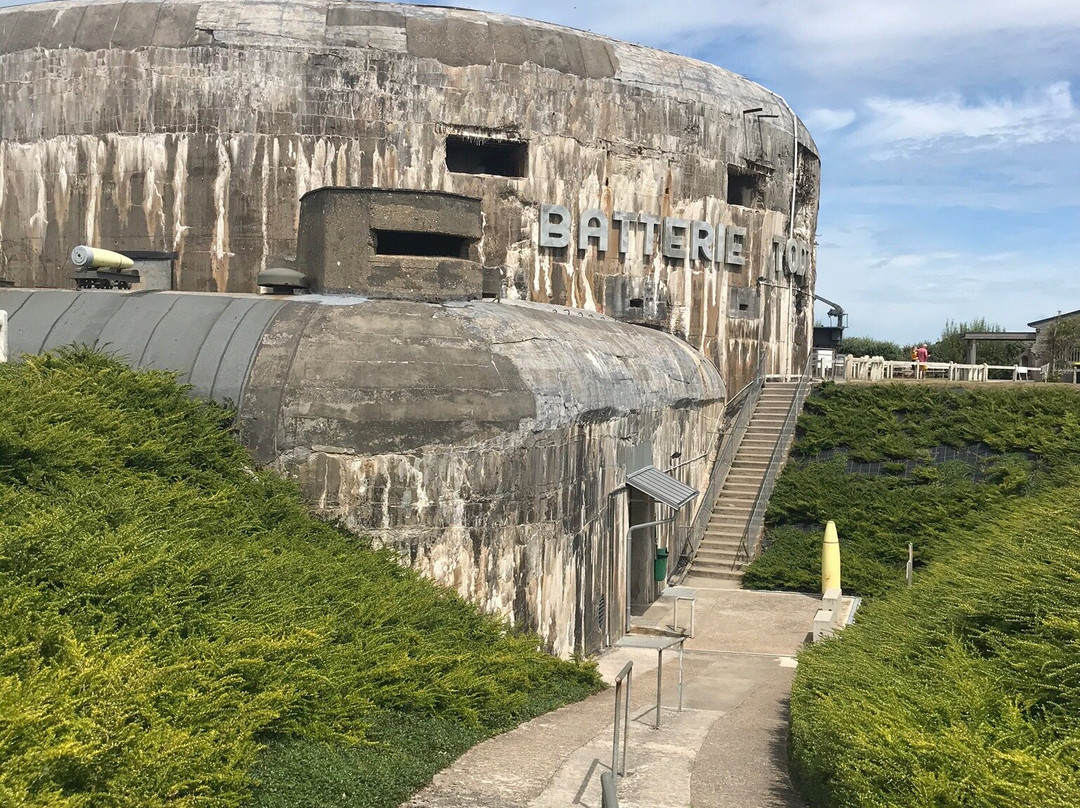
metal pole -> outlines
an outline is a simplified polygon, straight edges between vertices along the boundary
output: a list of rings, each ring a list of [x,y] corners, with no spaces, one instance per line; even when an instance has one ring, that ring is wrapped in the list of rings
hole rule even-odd
[[[612,773],[617,773],[617,768],[619,745],[619,697],[622,687],[622,682],[617,680],[616,685],[615,699],[613,743],[611,769]]]
[[[631,694],[632,678],[632,668],[628,673],[626,681],[626,691],[624,705],[624,719],[623,723],[624,729],[622,764],[621,775],[626,776],[626,758],[628,747],[629,717],[629,710]]]
[[[626,663],[615,679],[615,692],[612,757],[611,770],[613,774],[618,774],[619,730],[620,719],[619,712],[620,703],[619,698],[623,690],[625,679],[625,691],[623,703],[623,747],[622,774],[625,775],[629,720],[629,709],[633,662],[632,660]]]
[[[678,709],[681,713],[683,709],[683,674],[684,642],[680,641],[679,646],[679,696]]]
[[[661,701],[662,679],[662,661],[663,649],[658,649],[657,687],[656,708],[655,729],[659,729],[661,721]]]

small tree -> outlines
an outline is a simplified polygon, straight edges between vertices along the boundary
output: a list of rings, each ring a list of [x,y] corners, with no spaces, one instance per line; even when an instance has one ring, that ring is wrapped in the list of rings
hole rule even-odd
[[[967,362],[967,343],[960,335],[966,333],[1000,333],[1007,330],[998,324],[989,322],[984,318],[980,317],[967,322],[956,322],[948,319],[939,339],[930,346],[930,353],[935,361],[963,363]],[[1014,365],[1024,350],[1026,344],[1018,341],[988,341],[980,344],[977,350],[977,357],[980,362],[993,365]]]
[[[845,337],[842,341],[839,349],[840,353],[848,354],[854,356],[880,356],[888,360],[903,360],[909,358],[901,347],[895,343],[868,337]]]
[[[1080,318],[1057,319],[1044,329],[1039,338],[1038,351],[1038,361],[1049,364],[1051,373],[1070,367],[1080,349]]]

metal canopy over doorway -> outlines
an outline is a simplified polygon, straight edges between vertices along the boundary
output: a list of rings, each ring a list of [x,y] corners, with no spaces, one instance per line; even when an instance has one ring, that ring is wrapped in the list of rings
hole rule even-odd
[[[627,485],[665,504],[674,509],[679,510],[698,496],[698,492],[693,488],[683,483],[671,475],[657,469],[651,464],[627,475],[626,481]]]
[[[656,599],[657,589],[652,573],[658,546],[653,528],[675,522],[683,508],[699,495],[695,489],[650,464],[627,474],[626,485],[633,492],[628,502],[630,524],[626,540],[625,632],[630,630],[633,603],[636,599],[640,608]],[[656,502],[666,505],[673,511],[667,518],[649,520]],[[634,492],[645,496],[634,497]]]

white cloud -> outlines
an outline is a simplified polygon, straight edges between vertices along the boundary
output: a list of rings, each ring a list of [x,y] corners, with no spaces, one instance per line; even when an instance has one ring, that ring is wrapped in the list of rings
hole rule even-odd
[[[810,110],[803,118],[804,122],[815,132],[832,132],[848,126],[856,119],[856,112],[851,109],[832,109],[821,108]]]
[[[978,103],[968,103],[956,92],[930,99],[872,98],[865,102],[868,119],[859,129],[855,139],[862,143],[908,149],[943,140],[962,142],[961,148],[988,148],[1038,144],[1055,141],[1080,139],[1080,111],[1073,101],[1069,83],[1061,80],[1018,99],[1005,98],[985,99]]]

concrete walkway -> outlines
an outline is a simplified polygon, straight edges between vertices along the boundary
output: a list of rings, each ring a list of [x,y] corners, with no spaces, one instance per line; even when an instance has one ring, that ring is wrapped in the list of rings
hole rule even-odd
[[[679,667],[677,652],[664,653],[662,728],[654,730],[657,651],[638,648],[617,648],[599,659],[600,670],[609,684],[628,659],[634,660],[627,775],[618,781],[621,808],[804,808],[789,782],[786,763],[787,701],[795,666],[794,655],[809,633],[820,599],[808,595],[707,588],[712,582],[702,579],[685,583],[697,589],[695,637],[685,642],[683,712],[677,712]],[[538,718],[474,747],[405,804],[411,808],[600,808],[600,774],[610,768],[614,693],[611,689]],[[644,618],[659,628],[670,622],[670,605],[658,602]]]

